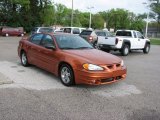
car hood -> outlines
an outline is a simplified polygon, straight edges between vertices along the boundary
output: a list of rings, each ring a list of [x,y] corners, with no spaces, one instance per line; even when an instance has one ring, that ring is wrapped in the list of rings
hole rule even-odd
[[[120,63],[121,61],[121,59],[111,54],[95,49],[84,49],[80,50],[65,50],[65,52],[73,56],[75,56],[83,60],[85,60],[85,62],[91,62],[89,63],[100,65],[105,64],[109,64]]]

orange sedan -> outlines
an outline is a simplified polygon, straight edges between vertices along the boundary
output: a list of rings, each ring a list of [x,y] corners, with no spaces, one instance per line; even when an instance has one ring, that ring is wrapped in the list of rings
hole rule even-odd
[[[18,49],[18,53],[21,60],[22,65],[24,66],[28,66],[29,64],[33,64],[54,74],[57,76],[59,76],[61,81],[64,85],[69,86],[76,84],[85,84],[96,85],[112,83],[116,82],[125,78],[126,76],[126,68],[123,62],[123,60],[115,56],[110,54],[93,48],[87,41],[80,37],[79,36],[61,33],[52,34],[42,33],[38,33],[40,34],[35,34],[30,37],[26,38],[22,38],[22,39],[19,43]]]

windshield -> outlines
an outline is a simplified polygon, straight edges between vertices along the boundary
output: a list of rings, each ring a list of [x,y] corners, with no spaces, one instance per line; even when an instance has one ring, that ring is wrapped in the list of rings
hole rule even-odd
[[[89,35],[93,32],[91,31],[83,30],[80,34],[81,35]]]
[[[53,29],[51,28],[42,28],[38,31],[41,32],[50,32],[48,33],[53,32]]]
[[[97,36],[108,37],[113,37],[115,36],[111,33],[106,31],[97,31],[95,32]]]
[[[95,32],[97,36],[104,36],[105,37],[106,36],[106,32],[101,31],[97,31]]]
[[[60,49],[93,49],[93,48],[87,41],[82,38],[78,36],[70,35],[55,35],[56,41]]]

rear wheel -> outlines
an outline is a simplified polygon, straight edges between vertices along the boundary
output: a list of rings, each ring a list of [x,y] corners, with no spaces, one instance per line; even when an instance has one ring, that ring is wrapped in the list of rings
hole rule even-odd
[[[21,64],[26,67],[27,66],[29,65],[27,57],[26,52],[22,51],[21,56]]]
[[[150,44],[147,43],[144,48],[143,51],[145,54],[148,54],[150,50]]]
[[[97,41],[93,43],[93,47],[96,49],[98,49]]]
[[[129,54],[130,48],[129,50],[129,45],[125,44],[122,49],[121,52],[121,53],[123,56],[127,56]]]
[[[74,75],[72,68],[67,64],[62,64],[64,65],[61,65],[59,73],[60,74],[60,78],[63,85],[64,84],[66,86],[71,86],[75,84],[74,78],[75,80]]]

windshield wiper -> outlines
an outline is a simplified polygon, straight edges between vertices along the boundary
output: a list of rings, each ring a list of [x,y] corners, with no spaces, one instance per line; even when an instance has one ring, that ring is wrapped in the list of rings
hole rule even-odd
[[[78,49],[94,49],[91,47],[77,47],[79,48],[75,48]]]
[[[64,48],[60,48],[63,49],[75,49],[77,48],[66,47]]]

